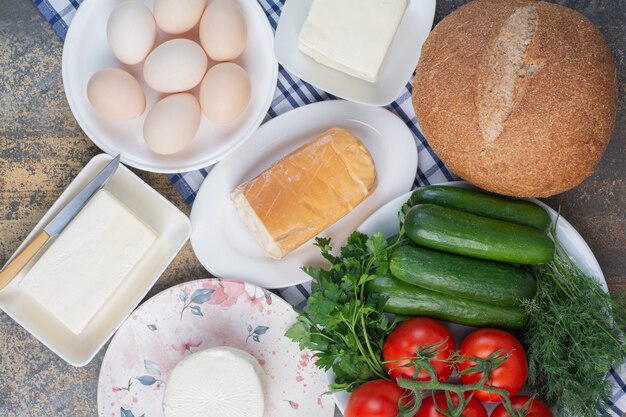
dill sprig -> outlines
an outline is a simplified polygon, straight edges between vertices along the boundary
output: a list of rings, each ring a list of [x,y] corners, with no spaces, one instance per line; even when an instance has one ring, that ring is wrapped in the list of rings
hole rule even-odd
[[[559,243],[554,228],[552,234],[557,246],[557,253],[552,263],[533,266],[531,270],[537,280],[538,290],[536,297],[523,303],[529,317],[523,339],[527,349],[529,372],[528,382],[549,405],[556,407],[558,417],[585,417],[608,416],[608,405],[606,401],[611,395],[611,386],[605,376],[611,367],[622,364],[626,355],[624,332],[626,325],[626,312],[623,295],[611,297],[595,278],[584,273],[574,262]]]

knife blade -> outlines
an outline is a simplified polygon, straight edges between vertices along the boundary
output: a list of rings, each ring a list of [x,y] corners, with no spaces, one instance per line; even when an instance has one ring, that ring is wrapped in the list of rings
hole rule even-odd
[[[120,154],[110,162],[50,221],[41,232],[36,235],[19,253],[14,254],[0,271],[0,290],[4,289],[40,250],[50,238],[59,235],[88,202],[94,194],[106,185],[118,168],[120,160]]]
[[[105,186],[116,171],[119,165],[120,155],[118,155],[89,182],[62,210],[45,226],[44,231],[51,237],[56,236],[62,232],[67,225],[80,211],[96,192]]]

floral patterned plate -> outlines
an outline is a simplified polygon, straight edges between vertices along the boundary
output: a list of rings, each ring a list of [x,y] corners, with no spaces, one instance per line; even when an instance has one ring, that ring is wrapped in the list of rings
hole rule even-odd
[[[104,358],[100,372],[98,388],[98,408],[100,417],[159,417],[163,415],[161,406],[164,389],[170,372],[181,359],[192,352],[215,346],[229,346],[247,351],[257,359],[267,374],[265,417],[331,417],[334,413],[333,397],[323,394],[328,388],[324,374],[313,363],[310,352],[301,351],[297,345],[284,336],[286,329],[295,321],[296,313],[285,301],[261,288],[241,282],[212,279],[206,279],[184,283],[166,290],[147,301],[131,314],[112,340]]]

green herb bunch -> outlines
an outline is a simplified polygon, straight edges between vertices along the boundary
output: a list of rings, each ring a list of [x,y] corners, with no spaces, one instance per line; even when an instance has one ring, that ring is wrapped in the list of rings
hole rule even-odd
[[[330,239],[316,238],[316,244],[320,249],[322,256],[332,264],[328,269],[307,267],[303,270],[313,278],[311,295],[308,300],[306,311],[299,311],[298,321],[287,331],[286,335],[300,344],[300,348],[307,348],[315,352],[317,366],[325,370],[332,369],[337,376],[330,389],[351,391],[365,382],[374,379],[389,379],[382,362],[382,344],[396,323],[390,321],[382,310],[387,300],[376,294],[368,294],[365,290],[366,283],[387,272],[389,268],[390,250],[400,243],[400,237],[391,245],[380,232],[370,237],[354,231],[340,252],[340,256],[331,255]]]
[[[535,299],[524,302],[529,318],[523,339],[527,348],[529,371],[529,383],[548,404],[558,409],[558,417],[592,417],[609,415],[606,399],[610,398],[611,388],[605,377],[611,366],[623,363],[626,352],[624,344],[624,329],[626,325],[626,315],[623,302],[605,292],[597,280],[583,272],[573,261],[558,242],[553,229],[552,233],[558,248],[554,261],[549,264],[533,266],[532,271],[538,283],[538,292]]]

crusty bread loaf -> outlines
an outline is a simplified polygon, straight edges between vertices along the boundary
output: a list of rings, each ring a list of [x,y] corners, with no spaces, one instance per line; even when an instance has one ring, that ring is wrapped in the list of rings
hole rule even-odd
[[[602,36],[589,20],[578,12],[556,4],[530,0],[475,0],[452,13],[436,26],[423,46],[414,81],[413,102],[418,121],[428,142],[436,153],[454,172],[475,185],[490,191],[514,196],[545,197],[570,189],[590,175],[604,152],[612,131],[616,115],[617,85],[614,60]]]
[[[366,147],[349,131],[339,128],[332,128],[280,160],[251,180],[237,187],[231,194],[231,198],[238,212],[265,252],[273,258],[280,259],[344,216],[369,195],[376,186],[376,172],[374,162]]]

